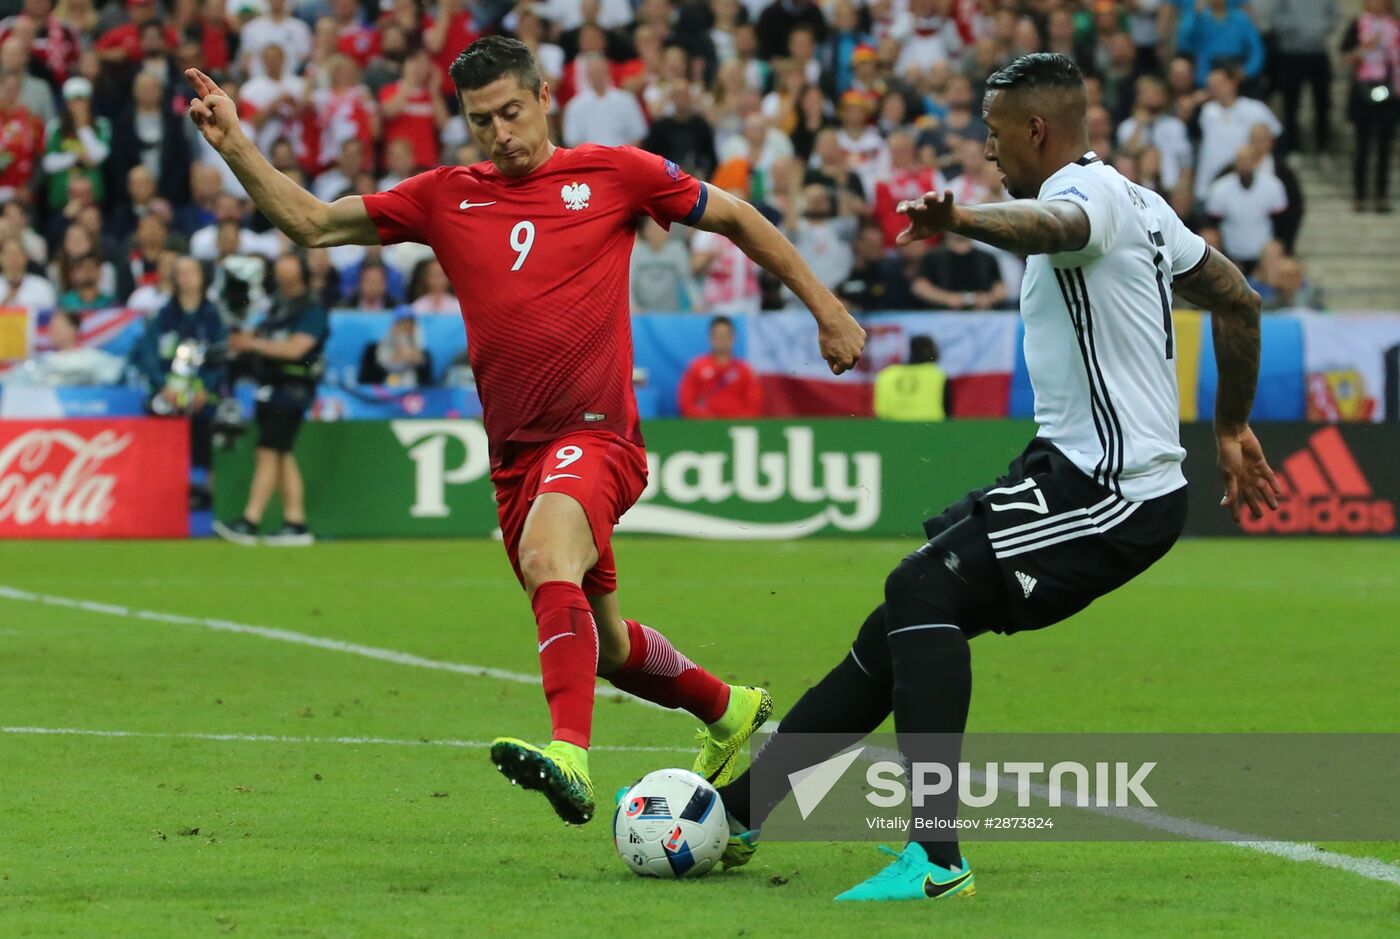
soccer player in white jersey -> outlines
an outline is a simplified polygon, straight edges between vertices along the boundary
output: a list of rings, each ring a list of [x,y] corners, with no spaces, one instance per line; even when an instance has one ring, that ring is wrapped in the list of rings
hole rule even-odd
[[[721,790],[732,828],[725,864],[736,867],[751,858],[762,821],[786,793],[787,775],[836,752],[839,740],[857,741],[892,714],[906,760],[941,762],[956,767],[959,755],[946,749],[965,729],[971,691],[969,639],[988,631],[1008,633],[1045,627],[1067,618],[1144,571],[1170,548],[1182,530],[1186,513],[1171,307],[1173,296],[1211,312],[1219,379],[1215,423],[1225,505],[1234,517],[1276,507],[1278,486],[1248,422],[1260,363],[1260,300],[1235,266],[1185,227],[1161,197],[1126,180],[1088,149],[1085,87],[1077,66],[1062,55],[1038,53],[1017,59],[988,79],[984,108],[988,158],[996,163],[1015,202],[973,206],[956,205],[952,193],[930,193],[899,208],[910,219],[900,244],[951,231],[1030,258],[1021,293],[1026,359],[1034,391],[1038,434],[1004,476],[924,523],[929,542],[903,560],[886,579],[882,603],[868,616],[844,660],[798,701],[744,775]],[[955,839],[922,840],[916,835],[893,863],[837,900],[933,899],[970,896],[976,884]],[[918,810],[929,821],[957,813],[955,801]],[[831,747],[819,755],[806,734],[822,734]]]

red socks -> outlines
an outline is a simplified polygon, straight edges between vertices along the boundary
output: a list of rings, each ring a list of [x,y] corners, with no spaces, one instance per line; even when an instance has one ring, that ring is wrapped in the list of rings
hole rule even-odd
[[[697,665],[673,647],[662,634],[633,620],[626,620],[630,643],[629,657],[622,666],[605,677],[615,686],[634,695],[670,708],[682,708],[707,724],[715,723],[724,713],[729,702],[729,686]]]
[[[542,679],[553,727],[553,739],[564,741],[586,749],[590,741],[598,651],[598,634],[591,608],[580,586],[566,581],[549,581],[538,586],[532,601],[537,624]]]

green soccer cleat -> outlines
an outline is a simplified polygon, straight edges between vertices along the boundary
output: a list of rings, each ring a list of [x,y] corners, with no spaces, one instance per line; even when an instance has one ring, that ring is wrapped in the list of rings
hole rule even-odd
[[[747,830],[736,833],[731,830],[726,846],[721,857],[721,861],[725,870],[744,866],[752,859],[757,849],[759,830]]]
[[[725,785],[732,780],[741,750],[752,734],[766,723],[773,711],[773,700],[768,690],[747,686],[730,685],[730,703],[720,720],[696,733],[701,747],[692,770],[716,787]]]
[[[497,767],[511,782],[527,789],[542,791],[560,818],[567,824],[583,825],[593,817],[595,807],[593,787],[588,774],[585,751],[566,743],[555,741],[541,749],[518,739],[502,737],[493,741],[490,751],[491,758]]]
[[[836,897],[836,901],[875,901],[941,899],[957,897],[972,897],[975,893],[975,877],[964,857],[960,869],[954,871],[932,863],[921,845],[910,842],[902,853],[882,845],[880,851],[896,858],[887,868]]]

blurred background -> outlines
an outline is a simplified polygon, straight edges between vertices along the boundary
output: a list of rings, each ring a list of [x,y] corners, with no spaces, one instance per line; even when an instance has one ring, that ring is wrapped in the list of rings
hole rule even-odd
[[[751,202],[788,234],[810,265],[865,324],[872,340],[860,371],[834,380],[820,361],[809,316],[727,240],[711,234],[639,224],[632,265],[635,383],[654,458],[648,505],[688,505],[736,538],[724,520],[766,518],[772,504],[841,500],[825,448],[843,451],[854,486],[862,447],[894,466],[911,437],[875,429],[877,421],[1002,421],[998,434],[1023,441],[1032,407],[1015,312],[1023,259],[954,236],[895,250],[899,200],[948,187],[966,204],[1008,199],[983,155],[982,86],[987,75],[1020,54],[1044,50],[1071,55],[1089,77],[1092,147],[1128,178],[1164,194],[1182,217],[1247,271],[1268,310],[1256,420],[1281,422],[1274,453],[1293,502],[1270,532],[1393,533],[1400,406],[1400,319],[1393,275],[1400,237],[1389,191],[1400,86],[1400,27],[1390,0],[640,0],[365,2],[358,0],[6,0],[0,10],[0,536],[10,537],[207,535],[212,511],[236,513],[246,492],[260,363],[228,338],[274,321],[291,293],[326,312],[324,343],[308,363],[310,424],[300,442],[309,528],[319,536],[491,533],[493,521],[462,315],[473,300],[457,296],[424,245],[298,251],[252,207],[240,185],[188,122],[186,67],[204,68],[234,96],[247,131],[277,168],[323,199],[384,190],[428,166],[480,162],[446,69],[477,36],[505,32],[530,45],[553,92],[555,142],[643,146]],[[1210,490],[1209,437],[1193,428],[1212,414],[1215,375],[1208,328],[1195,310],[1176,313],[1182,420],[1199,439],[1192,477]],[[738,481],[746,461],[775,448],[817,473],[807,490],[794,475],[779,497]],[[633,529],[702,534],[708,523],[639,513]],[[686,420],[774,421],[751,441],[739,424],[692,431]],[[840,515],[840,531],[880,533],[869,507]],[[865,423],[869,431],[822,431],[829,417]]]

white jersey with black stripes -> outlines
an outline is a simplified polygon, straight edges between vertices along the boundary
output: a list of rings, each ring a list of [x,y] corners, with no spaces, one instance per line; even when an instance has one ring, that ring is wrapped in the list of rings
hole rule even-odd
[[[1052,175],[1040,189],[1040,200],[1066,200],[1084,209],[1091,228],[1086,246],[1076,251],[1030,257],[1021,291],[1021,310],[1025,324],[1024,351],[1034,395],[1038,435],[1048,439],[1086,473],[1121,497],[1137,502],[1169,493],[1186,483],[1180,465],[1186,454],[1179,441],[1179,406],[1171,300],[1172,278],[1191,271],[1206,260],[1206,243],[1187,228],[1158,194],[1130,182],[1091,152]]]

